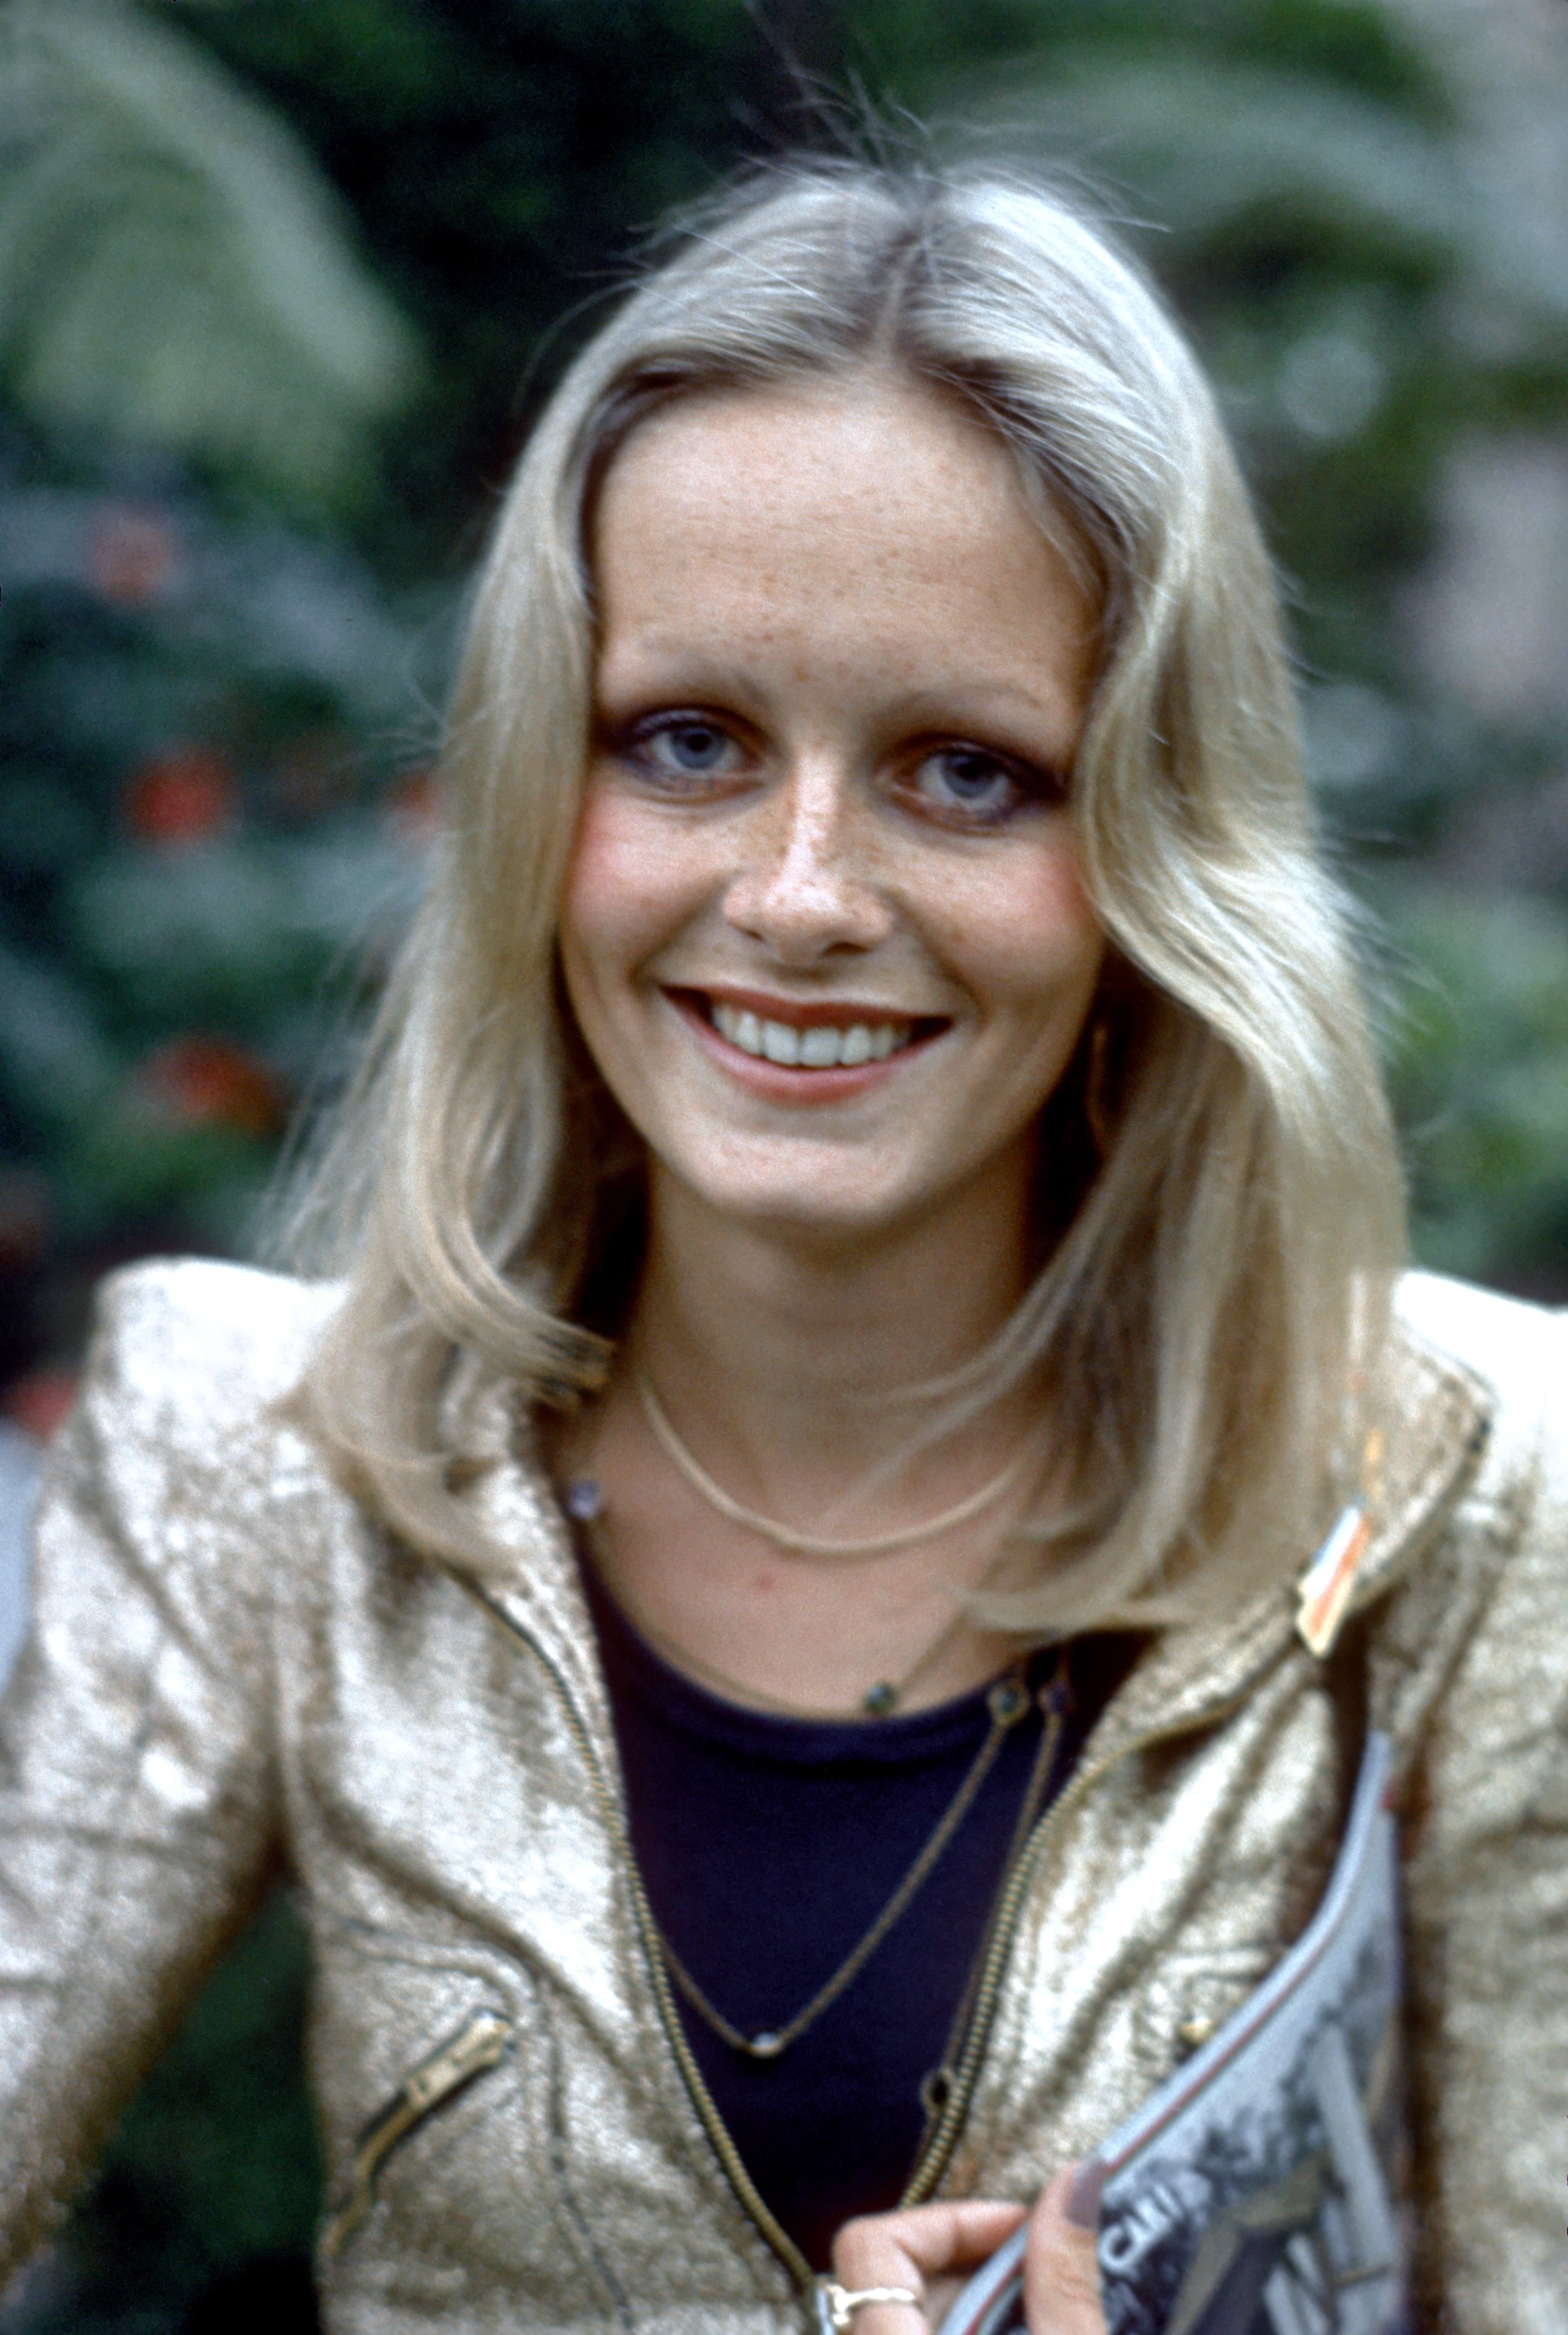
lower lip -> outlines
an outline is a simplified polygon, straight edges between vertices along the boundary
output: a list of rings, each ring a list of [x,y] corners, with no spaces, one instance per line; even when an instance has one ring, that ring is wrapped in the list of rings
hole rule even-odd
[[[942,1032],[915,1038],[886,1058],[861,1065],[810,1070],[782,1066],[748,1053],[725,1039],[696,1004],[666,990],[663,995],[711,1059],[741,1086],[760,1098],[799,1107],[828,1105],[851,1099],[886,1082],[913,1058],[924,1052]]]

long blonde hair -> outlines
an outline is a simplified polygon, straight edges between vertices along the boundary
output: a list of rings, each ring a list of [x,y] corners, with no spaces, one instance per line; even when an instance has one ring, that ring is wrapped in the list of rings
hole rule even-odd
[[[1067,525],[1103,591],[1105,654],[1073,784],[1088,892],[1111,943],[1109,970],[1079,1056],[1051,1104],[1053,1159],[1076,1161],[1070,1206],[1041,1228],[1040,1271],[998,1339],[940,1394],[947,1426],[1028,1379],[1041,1387],[1070,1492],[1031,1526],[1043,1545],[1040,1585],[986,1608],[993,1622],[1035,1634],[1112,1618],[1157,1620],[1266,1581],[1302,1561],[1363,1434],[1403,1220],[1393,1141],[1339,896],[1317,853],[1272,573],[1234,458],[1195,359],[1139,271],[1068,202],[1008,173],[812,163],[769,171],[693,218],[572,366],[543,414],[505,500],[475,601],[442,759],[447,816],[431,881],[391,983],[360,1079],[318,1163],[300,1220],[347,1292],[304,1389],[314,1429],[366,1504],[410,1543],[493,1578],[516,1565],[477,1523],[448,1422],[453,1373],[497,1374],[525,1412],[596,1385],[639,1256],[640,1154],[573,1028],[556,972],[557,915],[588,741],[595,623],[586,544],[594,495],[616,449],[648,412],[701,392],[893,368],[957,397],[1008,446],[1044,523]]]

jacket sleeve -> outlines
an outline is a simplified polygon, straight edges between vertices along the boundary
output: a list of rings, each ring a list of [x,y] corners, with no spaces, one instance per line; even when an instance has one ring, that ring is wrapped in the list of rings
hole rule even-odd
[[[1469,1551],[1458,1568],[1486,1579],[1485,1600],[1464,1621],[1456,1663],[1431,1711],[1410,1787],[1407,1886],[1415,2170],[1421,2239],[1419,2326],[1455,2335],[1562,2335],[1568,2328],[1568,2242],[1564,2236],[1564,2172],[1568,2151],[1568,1336],[1562,1320],[1510,1307],[1513,1350],[1488,1371],[1500,1392],[1494,1450],[1450,1535]],[[1447,1613],[1432,1612],[1431,1643],[1465,1603],[1456,1576]]]
[[[51,1457],[36,1528],[32,1629],[0,1712],[0,2286],[65,2209],[113,2119],[218,1954],[266,1887],[276,1846],[266,1599],[247,1573],[244,1508],[256,1464],[244,1452],[242,1371],[212,1352],[189,1291],[222,1267],[145,1267],[109,1284],[79,1401]]]

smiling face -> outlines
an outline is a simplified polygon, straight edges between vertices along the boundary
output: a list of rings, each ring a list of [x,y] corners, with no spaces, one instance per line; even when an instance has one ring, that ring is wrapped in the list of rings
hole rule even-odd
[[[878,378],[711,395],[673,406],[641,427],[611,465],[599,509],[594,554],[601,615],[594,753],[564,903],[560,950],[571,1005],[605,1079],[650,1148],[653,1176],[722,1215],[828,1240],[863,1238],[953,1206],[1021,1230],[1037,1117],[1079,1042],[1102,959],[1103,936],[1084,896],[1063,794],[1086,711],[1094,653],[1094,606],[1028,510],[1004,449],[934,391]]]

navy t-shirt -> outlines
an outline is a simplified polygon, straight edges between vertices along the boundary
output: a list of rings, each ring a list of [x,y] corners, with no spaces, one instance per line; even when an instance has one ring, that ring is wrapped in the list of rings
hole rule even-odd
[[[934,1829],[982,1745],[991,1725],[985,1690],[933,1709],[874,1721],[822,1722],[758,1712],[713,1696],[670,1667],[641,1639],[585,1565],[624,1769],[633,1843],[655,1919],[708,2001],[744,2034],[781,2029],[810,1999],[868,1930]],[[779,2058],[760,2062],[725,2044],[677,1992],[687,2037],[716,2106],[762,2197],[815,2268],[827,2269],[832,2235],[846,2218],[897,2204],[927,2121],[922,2087],[942,2067],[984,1933],[1040,1743],[1045,1703],[1054,1692],[1066,1714],[1045,1797],[1060,1789],[1095,1718],[1132,1659],[1128,1638],[1080,1639],[1059,1669],[1055,1652],[1031,1659],[1029,1710],[1006,1734],[979,1795],[919,1892],[853,1982]]]

